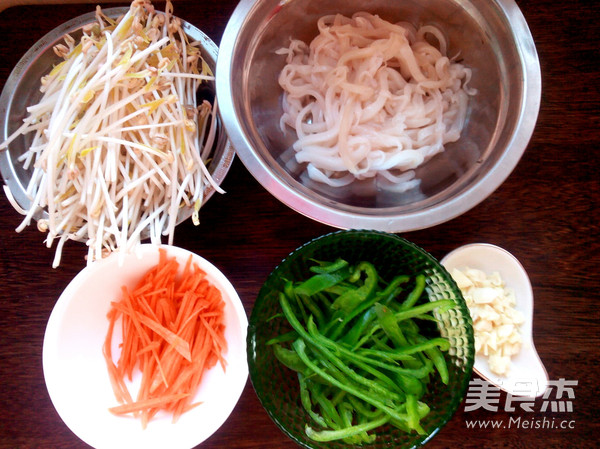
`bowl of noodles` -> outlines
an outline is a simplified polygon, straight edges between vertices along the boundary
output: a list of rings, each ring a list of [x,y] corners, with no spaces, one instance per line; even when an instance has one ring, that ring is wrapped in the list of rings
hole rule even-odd
[[[217,94],[225,128],[240,159],[256,179],[274,196],[296,211],[315,220],[339,228],[367,228],[395,233],[427,228],[451,220],[483,201],[506,180],[521,158],[534,131],[541,99],[541,79],[538,55],[525,19],[513,0],[449,0],[405,1],[375,0],[370,2],[298,0],[283,2],[275,0],[241,0],[224,32],[217,64]]]

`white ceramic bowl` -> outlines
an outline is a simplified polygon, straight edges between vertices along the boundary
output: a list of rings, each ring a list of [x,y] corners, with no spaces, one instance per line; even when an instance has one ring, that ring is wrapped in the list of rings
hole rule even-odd
[[[498,272],[508,288],[514,291],[516,300],[515,309],[523,314],[525,321],[520,327],[520,331],[522,338],[522,346],[520,352],[511,358],[511,367],[508,376],[499,376],[490,370],[486,357],[482,355],[475,355],[474,371],[494,385],[515,396],[524,396],[535,397],[540,396],[547,390],[549,380],[546,370],[535,348],[533,338],[533,318],[534,300],[532,287],[526,271],[518,259],[506,250],[495,245],[484,243],[474,243],[457,248],[442,259],[441,264],[451,273],[454,268],[460,269],[471,268],[481,270],[488,274]]]
[[[186,449],[196,446],[212,435],[226,420],[235,406],[245,386],[248,376],[248,369],[246,352],[247,318],[240,299],[233,286],[219,270],[205,259],[184,249],[163,245],[170,257],[175,256],[182,266],[192,253],[193,261],[207,273],[207,279],[219,288],[225,301],[227,351],[225,355],[227,366],[224,373],[219,364],[206,373],[195,400],[202,401],[201,405],[182,415],[174,425],[170,415],[158,416],[143,429],[140,421],[133,418],[114,416],[108,409],[118,404],[113,393],[102,351],[102,347],[108,328],[107,314],[111,300],[119,300],[122,285],[133,287],[142,275],[158,262],[158,245],[142,244],[136,254],[126,254],[121,261],[117,252],[103,260],[95,262],[81,271],[66,288],[56,303],[47,325],[43,347],[43,370],[50,398],[63,421],[79,438],[96,449],[140,448],[151,449]]]

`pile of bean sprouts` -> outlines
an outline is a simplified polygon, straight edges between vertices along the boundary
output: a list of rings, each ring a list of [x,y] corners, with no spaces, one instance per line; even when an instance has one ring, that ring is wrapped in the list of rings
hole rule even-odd
[[[171,245],[180,207],[191,208],[194,224],[198,225],[198,213],[206,186],[223,193],[210,176],[205,164],[216,137],[215,107],[207,101],[197,105],[196,94],[199,84],[214,79],[210,69],[202,57],[199,42],[191,42],[182,29],[180,20],[172,15],[172,4],[168,1],[164,13],[155,12],[150,0],[134,0],[126,14],[118,19],[107,17],[98,6],[95,21],[83,28],[83,35],[78,42],[68,34],[53,50],[65,60],[54,67],[41,81],[42,98],[38,104],[27,107],[28,115],[23,124],[0,148],[4,149],[19,135],[34,133],[32,146],[19,158],[25,168],[33,173],[25,190],[32,203],[27,210],[20,208],[6,187],[7,195],[13,204],[25,217],[17,231],[23,230],[40,210],[47,211],[47,217],[37,220],[38,229],[47,232],[46,244],[49,248],[58,239],[53,266],[59,266],[63,245],[68,240],[86,241],[88,248],[88,264],[115,250],[131,251],[146,237],[159,244],[163,235]]]
[[[283,113],[279,125],[284,132],[288,125],[296,131],[297,139],[293,146],[297,163],[305,163],[310,179],[336,187],[345,186],[357,179],[379,178],[388,183],[402,185],[397,191],[409,189],[419,183],[414,178],[414,169],[444,149],[446,143],[458,141],[465,122],[469,96],[476,92],[466,86],[471,78],[471,70],[447,56],[447,42],[441,30],[431,24],[417,28],[407,23],[393,24],[367,12],[358,12],[350,18],[338,14],[325,16],[318,20],[319,34],[308,44],[292,38],[289,47],[278,50],[279,54],[286,55],[286,64],[279,76],[279,83],[283,90]]]

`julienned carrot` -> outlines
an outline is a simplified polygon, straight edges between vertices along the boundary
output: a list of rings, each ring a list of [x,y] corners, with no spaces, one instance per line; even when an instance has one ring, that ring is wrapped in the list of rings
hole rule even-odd
[[[184,413],[199,404],[192,403],[205,371],[220,363],[225,371],[226,361],[223,355],[227,348],[225,336],[224,311],[225,304],[219,290],[206,279],[206,274],[189,258],[181,271],[175,258],[168,257],[166,249],[160,248],[159,262],[144,275],[133,290],[123,286],[120,300],[112,303],[108,315],[109,325],[103,348],[103,352],[115,397],[120,404],[108,410],[117,415],[132,415],[140,418],[144,428],[160,410],[172,414],[174,422]],[[123,338],[119,345],[120,353],[115,363],[112,351],[113,336],[119,320]],[[135,372],[141,372],[141,383],[136,395],[130,393],[125,379],[131,381]]]
[[[188,396],[185,392],[180,394],[176,394],[162,398],[159,397],[142,400],[129,404],[125,404],[111,408],[111,411],[116,414],[123,414],[135,412],[142,411],[147,408],[162,404],[166,401],[176,401],[184,398]]]

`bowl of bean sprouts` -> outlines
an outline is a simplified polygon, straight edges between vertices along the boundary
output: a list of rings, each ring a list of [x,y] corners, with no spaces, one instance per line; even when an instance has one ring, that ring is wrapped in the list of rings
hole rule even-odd
[[[166,237],[171,245],[176,225],[189,218],[199,225],[199,209],[215,192],[224,193],[220,186],[230,167],[235,154],[222,125],[216,102],[214,76],[218,47],[205,33],[174,15],[171,2],[166,2],[165,11],[156,11],[149,0],[134,0],[129,7],[100,8],[62,24],[35,43],[12,70],[0,97],[0,164],[6,196],[23,218],[17,232],[32,224],[47,233],[46,246],[56,246],[53,266],[59,266],[62,247],[69,240],[86,242],[88,264],[114,251],[130,252],[144,239],[158,244]]]
[[[507,179],[521,158],[534,131],[541,99],[541,77],[537,52],[525,18],[513,0],[408,0],[400,2],[385,0],[362,1],[272,0],[241,0],[223,35],[217,67],[217,92],[225,126],[236,152],[249,171],[269,192],[292,209],[315,220],[341,229],[362,228],[391,232],[402,232],[427,228],[455,218],[484,200]]]

